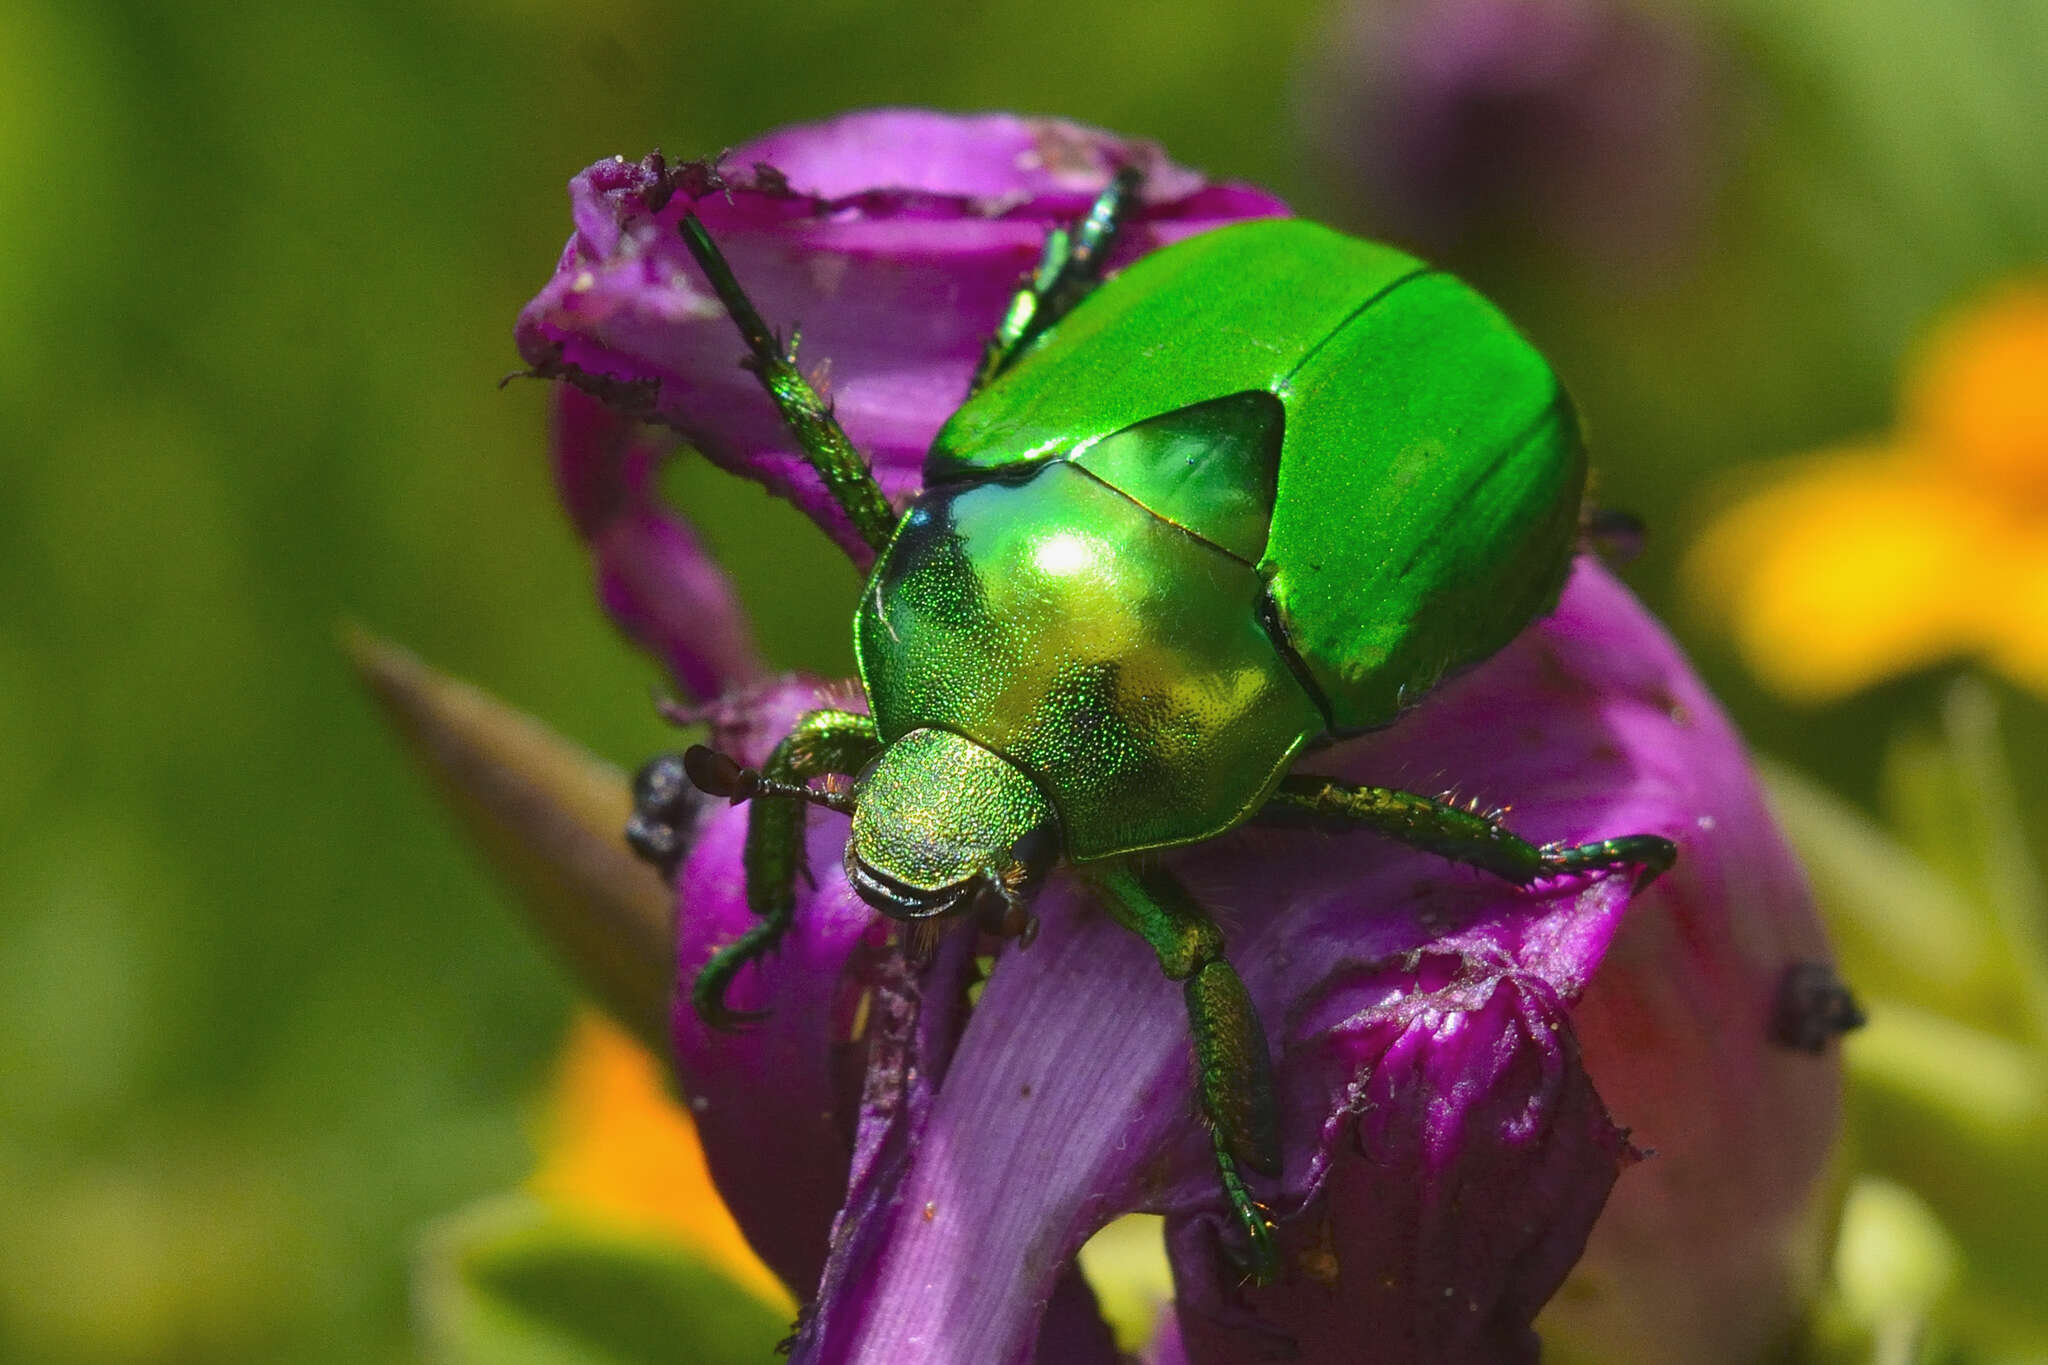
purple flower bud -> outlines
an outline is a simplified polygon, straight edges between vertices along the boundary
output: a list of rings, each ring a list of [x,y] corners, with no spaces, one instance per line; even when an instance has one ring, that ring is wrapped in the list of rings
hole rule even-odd
[[[1615,0],[1353,0],[1341,8],[1307,85],[1307,112],[1323,169],[1379,229],[1436,254],[1487,245],[1541,246],[1623,266],[1659,262],[1691,245],[1718,173],[1726,114],[1717,106],[1714,64],[1700,35],[1676,15]]]
[[[592,549],[599,601],[623,631],[662,660],[688,695],[709,699],[763,672],[750,630],[729,581],[705,553],[691,528],[661,504],[654,485],[659,465],[673,445],[581,391],[564,388],[556,404],[554,441],[557,487],[577,529]]]
[[[982,344],[1021,278],[1035,265],[1047,229],[1077,218],[1116,167],[1132,163],[1147,173],[1143,197],[1123,239],[1121,260],[1228,220],[1285,212],[1280,202],[1246,186],[1216,185],[1170,162],[1157,148],[1055,120],[886,111],[785,131],[727,153],[717,165],[672,167],[660,157],[599,162],[570,183],[575,230],[551,281],[520,315],[516,334],[521,353],[537,373],[569,379],[628,415],[672,427],[708,458],[791,499],[864,563],[870,554],[796,453],[751,376],[738,366],[742,343],[676,232],[686,209],[701,217],[765,317],[801,340],[797,360],[821,387],[888,494],[900,503],[915,491],[925,448],[942,420],[963,399]]]
[[[1666,636],[1603,567],[1581,563],[1556,613],[1384,731],[1316,754],[1314,770],[1509,808],[1513,828],[1540,841],[1661,833],[1680,845],[1678,867],[1640,897],[1620,877],[1519,888],[1365,834],[1248,828],[1164,856],[1219,921],[1271,1038],[1282,1113],[1285,1179],[1259,1189],[1281,1223],[1282,1281],[1247,1289],[1221,1252],[1228,1230],[1208,1138],[1195,1114],[1186,1006],[1147,948],[1057,874],[1039,898],[1036,943],[1005,946],[972,1009],[973,938],[951,933],[922,974],[910,974],[842,873],[845,817],[814,810],[795,926],[777,953],[739,975],[728,1003],[770,1015],[744,1034],[713,1033],[680,1003],[674,1050],[714,1177],[762,1257],[810,1303],[793,1354],[801,1362],[1112,1361],[1115,1353],[1073,1260],[1089,1234],[1125,1210],[1164,1212],[1178,1291],[1171,1350],[1202,1363],[1293,1353],[1309,1362],[1533,1360],[1533,1319],[1591,1246],[1569,1331],[1619,1360],[1744,1359],[1795,1312],[1800,1230],[1836,1124],[1836,1060],[1772,1045],[1778,986],[1790,965],[1828,958],[1811,904],[1727,722]],[[737,361],[740,346],[673,239],[678,201],[694,203],[770,321],[805,323],[811,358],[831,362],[840,415],[900,499],[1047,227],[1078,214],[1118,161],[1140,159],[1151,171],[1133,252],[1222,221],[1280,210],[1255,190],[1209,185],[1148,150],[1064,124],[885,112],[782,133],[735,154],[729,201],[701,169],[605,162],[575,180],[578,234],[519,329],[529,362],[678,430],[714,460],[776,488],[853,544]],[[759,679],[729,643],[695,656],[686,629],[658,625],[639,637],[699,677],[734,684],[707,708],[715,745],[754,764],[804,709],[863,704],[851,685]],[[750,925],[741,862],[747,807],[712,810],[676,880],[682,982]],[[693,543],[679,535],[639,539],[637,584],[697,585],[617,611],[625,621],[695,619],[708,639],[745,641]],[[566,479],[585,534],[597,519]]]

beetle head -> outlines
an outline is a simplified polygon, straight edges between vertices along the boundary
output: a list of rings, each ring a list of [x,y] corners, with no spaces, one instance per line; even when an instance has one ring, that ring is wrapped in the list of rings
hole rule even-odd
[[[973,741],[947,731],[920,728],[889,745],[860,780],[845,860],[849,880],[863,900],[894,919],[920,921],[961,913],[973,914],[989,930],[1007,935],[1028,934],[1031,924],[1027,901],[1058,850],[1058,825],[1052,808],[1032,780],[1006,760]]]

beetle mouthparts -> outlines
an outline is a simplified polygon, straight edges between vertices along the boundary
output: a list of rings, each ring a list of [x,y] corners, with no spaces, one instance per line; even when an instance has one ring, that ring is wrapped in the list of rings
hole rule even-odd
[[[890,918],[905,921],[924,921],[942,918],[960,910],[974,882],[961,883],[932,890],[910,886],[869,866],[855,855],[850,844],[844,862],[849,882],[863,901]]]

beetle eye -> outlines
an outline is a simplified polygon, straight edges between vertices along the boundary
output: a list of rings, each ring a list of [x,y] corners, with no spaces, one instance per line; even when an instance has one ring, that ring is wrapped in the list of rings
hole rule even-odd
[[[1053,828],[1042,825],[1024,834],[1012,845],[1011,856],[1023,869],[1027,880],[1033,882],[1043,877],[1057,858],[1058,842]]]

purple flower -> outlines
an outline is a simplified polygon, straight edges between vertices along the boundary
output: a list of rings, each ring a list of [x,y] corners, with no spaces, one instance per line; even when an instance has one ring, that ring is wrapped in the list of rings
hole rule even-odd
[[[948,935],[926,972],[910,974],[841,872],[844,817],[815,813],[796,926],[777,955],[740,974],[729,1003],[771,1015],[749,1033],[713,1033],[680,1005],[674,1051],[715,1179],[762,1257],[810,1304],[793,1353],[799,1361],[1112,1361],[1115,1353],[1073,1257],[1094,1229],[1129,1209],[1167,1214],[1178,1321],[1160,1360],[1475,1361],[1534,1359],[1533,1318],[1579,1263],[1559,1327],[1617,1359],[1727,1361],[1756,1354],[1795,1314],[1809,1203],[1836,1124],[1836,1062],[1774,1046],[1769,1032],[1787,967],[1828,957],[1810,902],[1726,721],[1663,632],[1598,564],[1583,562],[1555,614],[1384,732],[1317,754],[1315,770],[1510,807],[1516,831],[1542,841],[1656,832],[1680,844],[1678,868],[1634,900],[1624,878],[1523,890],[1369,836],[1249,828],[1167,856],[1172,868],[1218,917],[1271,1037],[1283,1113],[1285,1179],[1262,1190],[1278,1217],[1286,1270],[1275,1286],[1246,1288],[1221,1253],[1227,1225],[1207,1136],[1194,1116],[1186,1007],[1148,949],[1058,876],[1039,898],[1036,944],[1005,947],[971,1010],[972,936]],[[703,217],[772,323],[804,327],[806,361],[829,366],[839,413],[894,498],[913,491],[924,446],[963,393],[980,345],[1049,226],[1075,216],[1122,160],[1148,168],[1128,254],[1236,218],[1284,211],[1257,190],[1209,184],[1150,149],[1065,123],[888,112],[786,131],[728,155],[722,175],[659,161],[601,163],[574,180],[576,236],[518,329],[529,364],[565,379],[558,468],[614,617],[701,699],[717,747],[754,764],[804,709],[861,704],[854,686],[764,676],[722,578],[650,488],[655,450],[624,416],[672,427],[707,456],[788,496],[848,547],[859,546],[783,437],[673,229],[686,203]],[[746,808],[706,812],[676,881],[682,981],[749,925],[740,858]]]
[[[980,345],[1039,253],[1048,226],[1078,217],[1116,166],[1128,161],[1147,173],[1142,205],[1119,261],[1232,219],[1284,213],[1280,202],[1249,187],[1215,185],[1167,160],[1159,150],[1058,121],[884,111],[776,134],[726,154],[715,173],[695,165],[672,168],[659,156],[597,163],[571,182],[575,230],[551,281],[521,314],[515,336],[534,370],[579,383],[625,414],[672,426],[719,465],[764,484],[808,512],[863,564],[869,554],[793,449],[751,375],[739,369],[740,341],[676,234],[682,212],[693,208],[719,243],[767,320],[802,331],[799,362],[824,382],[839,418],[893,500],[914,493],[926,447],[940,420],[963,398]]]
[[[1718,98],[1716,65],[1702,36],[1677,15],[1614,0],[1354,0],[1340,9],[1308,85],[1306,113],[1323,162],[1379,228],[1439,254],[1476,245],[1536,245],[1591,257],[1606,266],[1658,265],[1693,244],[1719,173],[1729,112]]]

